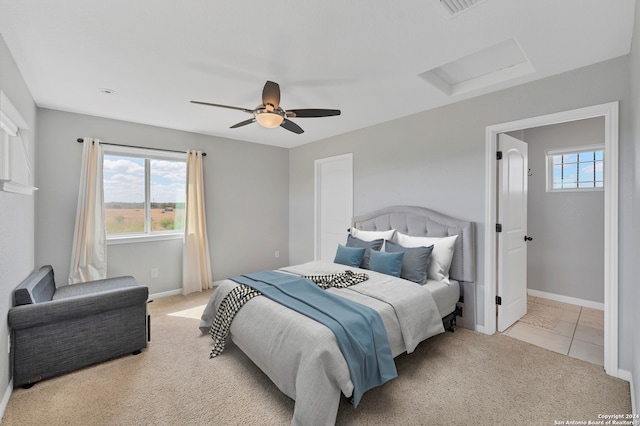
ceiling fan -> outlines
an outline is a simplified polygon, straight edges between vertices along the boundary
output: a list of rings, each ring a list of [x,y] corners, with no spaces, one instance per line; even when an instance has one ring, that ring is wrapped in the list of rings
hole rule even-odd
[[[341,111],[336,109],[297,109],[285,110],[280,107],[280,88],[278,84],[271,81],[267,81],[262,92],[262,104],[253,109],[244,108],[205,102],[197,101],[190,101],[192,103],[225,108],[238,110],[254,115],[250,119],[240,122],[229,128],[237,128],[256,122],[262,126],[267,128],[282,127],[296,134],[302,134],[304,130],[288,118],[296,117],[303,118],[318,117],[337,116],[341,114]]]

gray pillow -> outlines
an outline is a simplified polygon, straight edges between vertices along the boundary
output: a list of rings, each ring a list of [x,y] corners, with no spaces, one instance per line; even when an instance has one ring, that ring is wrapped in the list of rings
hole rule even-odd
[[[393,253],[400,252],[404,252],[402,263],[401,278],[415,282],[419,284],[426,284],[428,269],[431,259],[431,254],[434,246],[409,248],[399,245],[387,240],[384,251]]]
[[[352,247],[365,248],[365,250],[361,268],[366,269],[370,269],[369,265],[370,261],[370,253],[372,249],[380,251],[385,240],[381,239],[370,241],[365,241],[348,234],[347,247]]]

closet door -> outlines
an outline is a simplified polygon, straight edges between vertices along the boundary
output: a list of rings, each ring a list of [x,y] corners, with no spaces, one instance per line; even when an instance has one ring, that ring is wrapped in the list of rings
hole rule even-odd
[[[353,213],[353,155],[351,153],[342,155],[315,160],[315,213],[314,222],[315,226],[314,257],[317,260],[333,261],[338,244],[346,244],[347,230],[350,226]]]
[[[505,134],[499,134],[498,149],[503,153],[498,165],[498,214],[497,223],[501,224],[501,232],[497,232],[498,264],[498,277],[497,295],[500,299],[497,311],[497,319],[498,331],[502,332],[527,313],[527,242],[529,238],[527,234],[527,200],[528,184],[527,180],[528,160],[528,147],[526,143]]]

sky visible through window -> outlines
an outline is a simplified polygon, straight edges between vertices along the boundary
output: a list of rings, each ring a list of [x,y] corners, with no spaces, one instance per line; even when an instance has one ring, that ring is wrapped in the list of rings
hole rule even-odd
[[[131,203],[140,203],[145,201],[145,171],[143,158],[128,157],[105,155],[103,164],[104,174],[104,203],[116,202]],[[186,179],[186,162],[159,160],[152,159],[150,163],[151,171],[151,202],[165,203],[170,202],[176,203],[185,202],[186,195],[185,191]]]

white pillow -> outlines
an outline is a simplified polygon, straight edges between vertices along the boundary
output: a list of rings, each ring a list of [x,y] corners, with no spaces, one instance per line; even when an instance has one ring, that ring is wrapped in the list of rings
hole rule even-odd
[[[384,231],[369,231],[359,230],[355,228],[351,228],[351,235],[361,240],[370,242],[379,239],[388,240],[392,240],[393,236],[396,231],[395,229]]]
[[[405,247],[427,247],[433,245],[433,250],[431,256],[431,261],[427,272],[428,278],[448,284],[450,284],[449,277],[449,273],[455,246],[455,242],[458,235],[446,237],[414,237],[397,232],[397,243]]]

